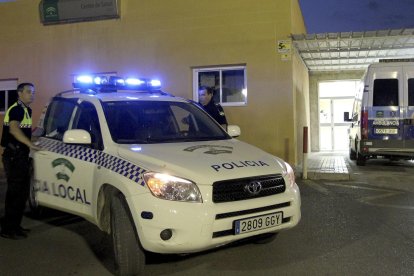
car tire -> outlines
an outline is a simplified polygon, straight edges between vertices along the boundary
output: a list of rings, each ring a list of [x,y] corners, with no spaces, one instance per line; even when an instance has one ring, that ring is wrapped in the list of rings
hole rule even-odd
[[[366,161],[366,157],[361,154],[357,153],[356,164],[359,166],[365,166]]]
[[[125,198],[122,194],[118,194],[113,199],[111,203],[111,230],[113,245],[116,274],[119,275],[140,275],[145,264],[145,254],[140,244],[135,227],[133,223],[131,214],[127,205]]]
[[[356,160],[357,158],[357,154],[351,147],[349,151],[349,156],[350,160]]]
[[[273,242],[276,238],[278,234],[277,232],[275,233],[268,233],[257,236],[254,241],[255,244],[267,244]]]

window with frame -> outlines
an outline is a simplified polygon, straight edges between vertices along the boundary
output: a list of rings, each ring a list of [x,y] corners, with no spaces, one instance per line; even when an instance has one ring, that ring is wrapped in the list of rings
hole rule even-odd
[[[17,92],[17,80],[13,79],[11,80],[0,80],[0,113],[5,113],[10,106],[14,104],[17,100],[18,97]]]
[[[76,106],[76,100],[53,100],[49,106],[47,111],[44,123],[44,135],[47,137],[59,140],[63,140],[63,135],[66,130],[68,130],[73,111]]]
[[[205,68],[193,69],[193,99],[198,102],[198,91],[201,86],[209,87],[213,88],[214,92],[213,100],[217,103],[219,103],[223,106],[241,106],[247,104],[247,92],[246,69],[246,65],[241,66],[231,66],[223,67]]]
[[[375,81],[374,79],[373,96],[373,106],[398,106],[399,104],[398,89],[398,79],[376,79]]]
[[[408,78],[408,105],[410,106],[414,106],[414,78],[410,78],[409,80]]]
[[[95,149],[102,150],[103,148],[103,143],[100,126],[98,115],[96,110],[93,104],[89,102],[82,102],[78,107],[74,120],[72,127],[72,129],[82,129],[88,132],[91,136],[91,147]]]

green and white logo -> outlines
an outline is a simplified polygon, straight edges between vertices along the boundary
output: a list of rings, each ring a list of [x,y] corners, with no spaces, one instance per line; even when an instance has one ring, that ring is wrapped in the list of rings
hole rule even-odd
[[[59,20],[58,3],[58,1],[56,0],[47,0],[43,2],[43,7],[42,5],[43,12],[42,10],[43,16],[45,21],[55,21]]]
[[[57,179],[66,181],[67,182],[69,181],[70,177],[74,171],[75,170],[75,166],[69,161],[67,159],[61,158],[59,158],[52,161],[52,166],[54,169],[55,170]]]

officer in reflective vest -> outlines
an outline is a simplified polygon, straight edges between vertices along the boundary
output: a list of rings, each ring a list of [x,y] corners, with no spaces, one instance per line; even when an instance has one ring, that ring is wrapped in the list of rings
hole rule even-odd
[[[29,155],[30,149],[38,150],[40,149],[31,142],[32,120],[31,115],[32,111],[29,106],[33,100],[35,89],[33,83],[22,83],[17,86],[18,100],[7,111],[4,118],[3,130],[2,134],[1,145],[4,149],[2,158],[7,180],[7,189],[5,201],[5,214],[1,221],[1,229],[0,236],[5,238],[14,239],[21,239],[26,238],[29,230],[21,227],[21,223],[24,211],[29,194],[30,188],[30,171]]]

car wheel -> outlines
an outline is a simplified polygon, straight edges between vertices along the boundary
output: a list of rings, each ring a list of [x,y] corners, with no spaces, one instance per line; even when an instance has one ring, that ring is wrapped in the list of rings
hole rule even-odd
[[[138,238],[135,227],[133,223],[131,215],[125,199],[122,194],[118,194],[113,199],[111,203],[111,229],[113,244],[115,264],[117,275],[136,275],[141,272],[145,263],[145,255]]]
[[[355,160],[357,159],[357,155],[355,151],[351,148],[350,148],[349,152],[349,156],[350,160]]]
[[[356,164],[359,166],[365,166],[366,161],[366,157],[361,154],[357,153]]]
[[[255,244],[267,244],[273,242],[276,238],[278,234],[279,233],[265,233],[267,234],[263,234],[256,237],[254,241]]]

